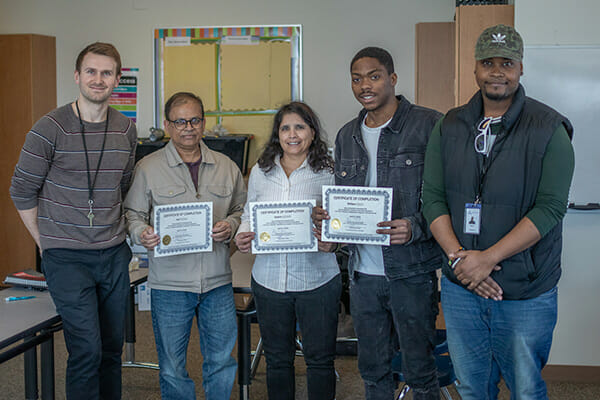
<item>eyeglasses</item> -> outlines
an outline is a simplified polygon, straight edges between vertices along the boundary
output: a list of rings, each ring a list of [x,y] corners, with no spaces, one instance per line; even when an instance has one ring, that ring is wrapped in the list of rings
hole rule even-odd
[[[192,128],[194,129],[198,128],[204,119],[205,118],[194,117],[189,120],[183,119],[178,119],[173,121],[171,120],[166,120],[169,122],[173,124],[177,130],[183,130],[187,127],[188,123],[189,123]]]

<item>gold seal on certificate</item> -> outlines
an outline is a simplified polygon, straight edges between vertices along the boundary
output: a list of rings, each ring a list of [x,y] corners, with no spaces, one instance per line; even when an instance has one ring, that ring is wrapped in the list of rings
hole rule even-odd
[[[341,221],[337,218],[335,218],[331,220],[331,228],[334,230],[339,230],[341,227]]]
[[[183,254],[212,251],[212,202],[199,202],[197,203],[186,203],[158,206],[154,207],[154,227],[155,231],[162,239],[154,250],[154,257],[159,257]]]
[[[252,254],[278,253],[311,252],[318,252],[318,242],[312,233],[312,225],[311,212],[316,202],[312,199],[286,202],[249,202],[251,230],[257,234],[252,243]]]
[[[390,245],[390,235],[375,233],[379,229],[377,225],[380,221],[391,221],[393,192],[392,188],[343,186],[323,186],[323,208],[328,212],[330,219],[329,223],[322,223],[321,240],[327,242],[354,243],[363,244]]]

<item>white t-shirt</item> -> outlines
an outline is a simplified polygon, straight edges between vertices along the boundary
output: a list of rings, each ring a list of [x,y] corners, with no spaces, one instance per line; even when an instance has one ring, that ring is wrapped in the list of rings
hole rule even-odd
[[[380,126],[373,128],[367,126],[364,119],[361,125],[361,130],[363,141],[368,153],[368,157],[369,161],[365,186],[373,187],[377,187],[377,154],[379,139],[382,130],[391,122],[391,118]],[[358,260],[355,270],[368,275],[385,276],[385,272],[383,260],[383,255],[381,245],[373,245],[359,244],[357,246]]]

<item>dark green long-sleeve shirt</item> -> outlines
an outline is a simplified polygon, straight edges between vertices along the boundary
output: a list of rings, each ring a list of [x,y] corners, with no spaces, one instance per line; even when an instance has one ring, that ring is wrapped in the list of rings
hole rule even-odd
[[[548,145],[542,163],[542,171],[534,206],[526,215],[534,224],[543,238],[565,215],[567,207],[568,195],[574,168],[574,155],[573,148],[565,128],[561,123],[554,133]],[[426,152],[425,161],[423,192],[423,214],[429,224],[442,215],[449,214],[446,198],[443,169],[441,154],[441,128],[442,118],[435,126],[429,140]]]

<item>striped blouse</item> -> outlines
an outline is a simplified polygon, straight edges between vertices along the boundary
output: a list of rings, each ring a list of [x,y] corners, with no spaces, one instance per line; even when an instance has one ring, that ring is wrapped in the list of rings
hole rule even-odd
[[[252,272],[253,279],[261,285],[273,291],[282,292],[308,291],[321,286],[328,282],[340,272],[334,253],[320,252],[266,254],[260,254],[256,256]],[[322,185],[334,185],[334,175],[325,169],[315,174],[305,160],[301,166],[292,172],[288,178],[283,169],[277,156],[275,160],[275,166],[267,173],[263,172],[257,164],[252,168],[248,185],[248,196],[238,233],[250,231],[249,203],[260,201],[286,201],[314,199],[319,207],[322,203]]]

